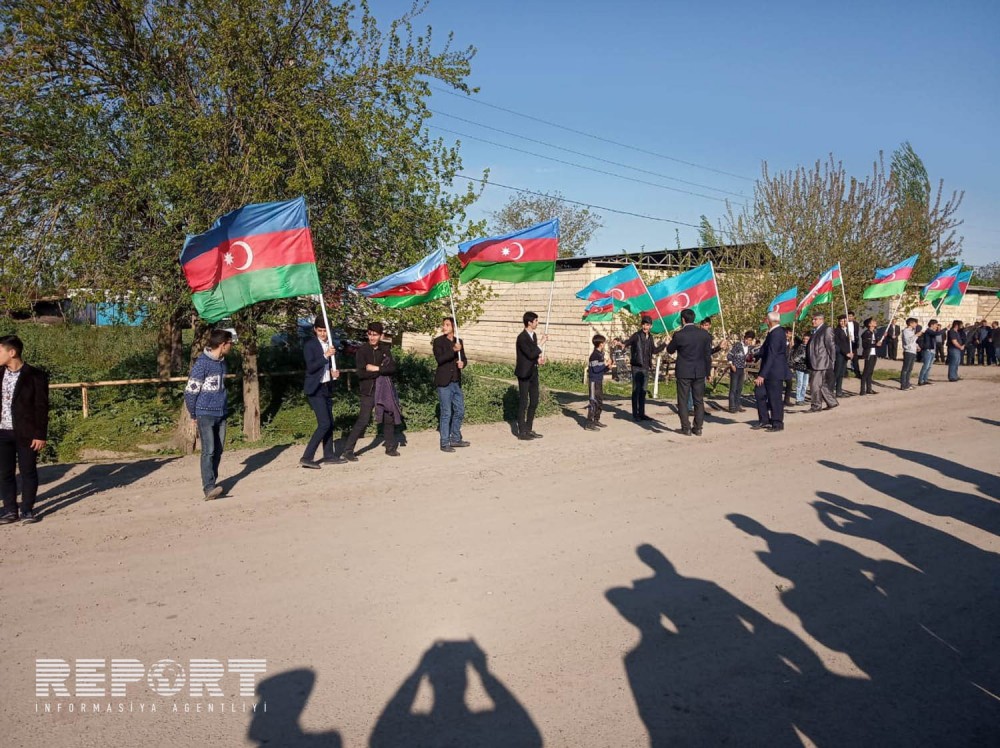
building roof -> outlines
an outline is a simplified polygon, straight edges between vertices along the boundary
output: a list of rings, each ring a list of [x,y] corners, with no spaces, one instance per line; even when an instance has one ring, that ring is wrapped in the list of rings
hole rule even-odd
[[[644,270],[683,270],[711,261],[721,270],[744,269],[757,269],[768,266],[774,259],[773,254],[765,244],[748,244],[744,245],[723,245],[711,247],[697,247],[681,249],[629,253],[624,251],[612,254],[577,256],[557,259],[557,267],[563,269],[579,268],[588,263],[592,263],[600,267],[620,267],[633,263]]]

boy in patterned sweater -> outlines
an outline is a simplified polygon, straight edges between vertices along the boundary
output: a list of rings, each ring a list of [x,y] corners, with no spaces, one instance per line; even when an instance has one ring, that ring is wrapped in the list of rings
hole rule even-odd
[[[197,424],[201,446],[201,476],[205,500],[217,499],[224,493],[223,487],[217,485],[219,466],[225,440],[228,411],[225,383],[227,370],[225,358],[233,346],[233,336],[229,330],[217,329],[211,332],[206,348],[196,361],[191,371],[185,392],[185,404],[190,416]]]
[[[606,339],[603,335],[597,334],[592,338],[594,349],[589,358],[588,365],[589,395],[587,424],[586,422],[585,429],[594,431],[607,426],[599,421],[603,405],[603,379],[610,369],[609,362],[605,353]]]

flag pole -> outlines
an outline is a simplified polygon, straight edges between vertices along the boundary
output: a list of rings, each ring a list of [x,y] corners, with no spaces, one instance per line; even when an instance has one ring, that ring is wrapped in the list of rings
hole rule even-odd
[[[337,371],[336,354],[336,349],[333,340],[332,330],[330,328],[327,311],[325,305],[322,289],[319,295],[320,298],[321,310],[325,327],[327,331],[328,340],[331,346],[334,350],[334,354],[330,356],[331,367],[332,371]]]
[[[642,277],[637,268],[636,269],[636,273],[643,285],[646,295],[649,299],[652,305],[653,310],[655,310],[660,321],[664,329],[664,335],[668,334],[665,322],[662,317],[662,315],[655,303],[655,301],[652,296],[645,281]],[[629,263],[634,267],[634,263]]]
[[[459,335],[459,330],[454,302],[454,289],[451,284],[449,279],[449,299],[452,316],[454,333],[456,342],[461,343]],[[461,352],[459,355],[459,361],[461,361]],[[464,344],[463,349],[464,351]]]
[[[548,304],[545,321],[545,326],[542,334],[547,337],[553,297],[554,287],[554,267],[553,269],[553,279],[550,284],[550,289],[548,301]],[[544,355],[544,351],[545,345],[540,346],[541,355]]]
[[[839,261],[836,267],[841,273],[841,282],[842,296],[845,307],[845,316],[849,314],[848,304],[846,297],[846,287],[844,282],[842,268],[841,269]],[[853,348],[854,339],[852,327],[848,323],[849,337]],[[833,305],[831,293],[831,319],[833,316],[832,307]]]
[[[716,293],[719,299],[719,308],[720,306],[719,314],[723,332],[723,337],[724,339],[728,338],[722,308],[721,297],[714,267],[714,262],[710,260],[710,268],[712,272],[713,283],[714,283],[716,289]]]

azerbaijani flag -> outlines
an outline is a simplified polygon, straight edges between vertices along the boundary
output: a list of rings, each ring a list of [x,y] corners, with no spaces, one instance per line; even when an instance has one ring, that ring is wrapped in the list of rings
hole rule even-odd
[[[192,300],[200,316],[208,322],[215,322],[259,301],[322,293],[320,285],[304,198],[300,197],[292,200],[248,205],[224,215],[205,233],[187,236],[180,257],[183,272],[193,293]]]
[[[555,263],[558,256],[559,222],[557,218],[524,229],[499,236],[464,242],[459,245],[459,258],[463,268],[459,282],[468,282],[476,278],[516,283],[534,281],[554,281]]]
[[[648,288],[649,297],[636,297],[637,306],[636,313],[651,311],[650,296],[658,313],[653,319],[652,331],[658,335],[675,330],[683,325],[679,313],[687,307],[694,311],[696,322],[720,312],[721,306],[713,267],[711,262],[656,283]]]
[[[796,308],[797,287],[793,287],[777,295],[770,303],[767,308],[769,312],[776,311],[781,315],[780,320],[781,325],[791,324],[794,320]]]
[[[640,296],[645,296],[647,289],[635,265],[630,264],[590,283],[576,294],[577,298],[589,301],[611,297],[621,302],[626,302]],[[631,308],[632,304],[627,303],[624,305]]]
[[[934,301],[945,297],[951,289],[954,284],[956,278],[961,271],[962,265],[958,264],[941,272],[930,281],[921,291],[921,297],[926,300]]]
[[[960,305],[965,295],[968,286],[971,281],[973,270],[962,272],[956,276],[952,287],[942,299],[941,306],[946,305],[956,306]]]
[[[586,322],[605,322],[613,320],[616,311],[619,305],[618,301],[615,297],[609,296],[608,297],[597,299],[588,304],[584,311],[582,319]]]
[[[832,298],[832,290],[843,285],[839,261],[835,266],[822,274],[816,283],[797,305],[796,311],[800,313],[797,319],[802,320],[807,317],[811,307],[830,302]]]
[[[439,249],[421,260],[417,263],[369,284],[361,283],[356,286],[349,286],[349,290],[359,294],[382,306],[393,308],[406,308],[449,296],[452,292],[444,249]]]
[[[914,267],[919,255],[913,256],[891,267],[884,269],[876,269],[874,282],[863,291],[863,299],[876,299],[901,295],[905,290],[906,285],[910,278]]]

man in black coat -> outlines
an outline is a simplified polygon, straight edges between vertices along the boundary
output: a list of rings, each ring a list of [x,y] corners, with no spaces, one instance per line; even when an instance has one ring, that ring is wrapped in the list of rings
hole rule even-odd
[[[0,492],[3,508],[0,518],[0,524],[8,524],[18,521],[17,488],[15,472],[19,466],[21,477],[21,495],[20,520],[24,525],[38,521],[33,510],[38,488],[37,457],[46,444],[49,413],[48,378],[45,372],[22,361],[23,343],[16,335],[0,337]]]
[[[316,415],[317,426],[300,460],[300,466],[307,468],[319,468],[321,464],[335,464],[343,462],[343,459],[335,456],[333,442],[334,423],[332,413],[332,403],[333,381],[339,378],[340,373],[335,367],[335,350],[323,317],[316,317],[313,328],[315,335],[306,341],[303,350],[306,370],[303,391],[310,406]],[[323,458],[321,462],[314,461],[314,456],[321,444],[323,451]]]
[[[755,381],[755,397],[757,404],[759,421],[753,428],[774,431],[783,431],[783,411],[782,386],[791,374],[787,356],[787,337],[785,331],[780,325],[780,314],[776,312],[768,312],[766,320],[770,328],[759,353],[760,369]]]
[[[884,336],[886,343],[886,355],[888,359],[895,360],[897,356],[899,338],[900,340],[901,330],[898,319],[893,319],[886,329]]]
[[[676,354],[675,367],[678,409],[681,423],[681,434],[701,436],[705,410],[704,405],[705,381],[711,370],[711,362],[713,341],[710,333],[694,325],[695,315],[693,309],[683,309],[680,316],[685,325],[672,336],[666,351],[671,354]],[[688,395],[692,395],[695,412],[693,429],[689,417]]]
[[[859,380],[862,375],[859,362],[861,347],[861,328],[855,317],[854,311],[848,311],[848,318],[847,327],[849,336],[851,343],[851,349],[853,354],[850,360],[851,369]]]
[[[839,315],[838,320],[838,326],[834,331],[834,341],[836,349],[836,360],[834,371],[835,386],[834,391],[836,397],[846,397],[843,388],[843,381],[846,374],[848,362],[855,357],[854,350],[849,337],[847,315]]]
[[[516,355],[515,374],[519,384],[518,421],[518,439],[527,440],[542,438],[533,428],[533,421],[539,399],[539,383],[538,366],[544,364],[541,347],[547,340],[547,336],[543,335],[539,338],[536,331],[539,323],[538,314],[529,311],[524,313],[523,318],[524,329],[518,336],[516,342]]]
[[[382,341],[384,330],[383,325],[378,321],[369,323],[367,330],[367,342],[359,347],[355,357],[357,377],[359,381],[360,413],[345,443],[342,457],[349,461],[357,461],[358,457],[354,453],[355,444],[367,428],[376,405],[376,381],[381,376],[391,377],[397,372],[397,365],[391,354],[391,344]],[[393,414],[386,410],[382,414],[383,435],[386,454],[393,457],[399,456],[395,434],[395,422]]]
[[[437,365],[433,383],[438,393],[440,408],[439,424],[440,450],[447,453],[454,453],[455,449],[470,446],[470,443],[462,438],[461,429],[465,413],[464,396],[461,385],[463,368],[468,364],[462,341],[455,337],[455,318],[446,316],[442,321],[442,334],[433,340],[432,349]]]
[[[632,393],[631,398],[633,419],[637,421],[651,420],[645,413],[646,390],[648,378],[653,369],[653,356],[663,351],[666,346],[665,343],[656,344],[651,336],[652,318],[644,315],[641,319],[641,328],[620,345],[630,349],[630,364],[632,375]]]

